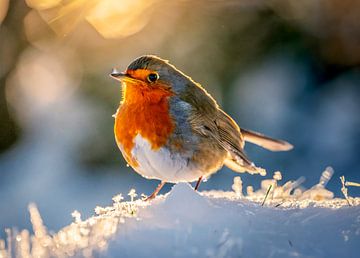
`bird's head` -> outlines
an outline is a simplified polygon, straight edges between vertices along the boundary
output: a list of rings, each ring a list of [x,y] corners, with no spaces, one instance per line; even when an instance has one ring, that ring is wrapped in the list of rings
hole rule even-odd
[[[127,91],[131,90],[145,92],[155,92],[174,95],[180,92],[191,79],[178,70],[167,61],[152,55],[144,55],[134,60],[127,68],[124,72],[118,72],[115,68],[110,75],[113,78],[122,82],[125,87],[125,92],[124,97],[127,98],[126,90]]]

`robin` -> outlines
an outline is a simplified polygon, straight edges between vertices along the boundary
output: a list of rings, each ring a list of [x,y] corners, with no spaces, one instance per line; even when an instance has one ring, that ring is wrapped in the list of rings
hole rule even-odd
[[[197,190],[202,180],[219,170],[224,165],[237,172],[248,172],[252,174],[266,174],[265,170],[254,165],[244,152],[245,141],[250,142],[272,151],[286,151],[292,149],[292,145],[285,141],[274,139],[253,131],[240,128],[233,119],[220,108],[216,102],[204,88],[167,61],[152,55],[144,55],[134,60],[123,73],[114,69],[110,75],[122,83],[122,100],[116,113],[114,131],[117,144],[127,162],[134,170],[145,178],[162,180],[155,190],[146,200],[150,200],[154,198],[167,181],[171,183],[198,181],[194,189]]]

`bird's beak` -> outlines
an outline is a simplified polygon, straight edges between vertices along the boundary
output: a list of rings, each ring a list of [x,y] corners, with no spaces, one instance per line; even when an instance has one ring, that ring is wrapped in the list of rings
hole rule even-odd
[[[118,71],[116,68],[113,68],[111,73],[109,75],[116,80],[117,80],[121,81],[122,79],[122,78],[126,77],[126,74]]]
[[[129,75],[125,73],[121,72],[120,72],[115,68],[114,67],[111,73],[110,72],[110,77],[111,77],[116,80],[123,82],[137,82],[138,80],[133,78]]]

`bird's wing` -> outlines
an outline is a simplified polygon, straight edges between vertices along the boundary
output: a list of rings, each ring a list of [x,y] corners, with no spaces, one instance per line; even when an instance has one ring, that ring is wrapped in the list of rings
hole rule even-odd
[[[232,118],[223,111],[219,109],[215,122],[217,131],[218,131],[220,143],[230,154],[233,158],[239,159],[239,163],[244,163],[247,165],[251,165],[252,163],[247,157],[243,151],[244,143],[243,137],[238,126]]]
[[[223,149],[227,151],[228,155],[224,165],[237,172],[248,172],[252,174],[261,173],[259,174],[264,174],[267,172],[263,169],[255,166],[253,162],[248,158],[243,150],[244,140],[239,128],[235,122],[224,112],[219,108],[215,114],[194,112],[190,120],[194,131],[199,135],[209,138],[218,143]]]
[[[187,94],[182,95],[182,99],[191,105],[193,109],[189,118],[189,121],[194,132],[201,136],[210,138],[225,150],[228,152],[228,157],[224,163],[233,170],[238,172],[263,173],[263,169],[255,167],[253,163],[246,155],[243,150],[244,144],[244,139],[238,126],[232,118],[219,108],[215,101],[201,86],[197,85],[197,87],[193,87]]]
[[[253,174],[259,173],[264,174],[267,172],[262,168],[256,167],[252,161],[247,157],[243,150],[244,144],[244,139],[239,127],[236,123],[230,116],[220,109],[219,108],[216,123],[220,138],[220,143],[228,153],[228,157],[225,161],[225,165],[231,169],[238,172],[244,172],[246,171]]]
[[[245,155],[243,148],[245,143],[239,127],[231,117],[219,108],[215,100],[198,84],[195,83],[188,86],[188,90],[184,91],[180,94],[180,99],[191,105],[192,109],[191,115],[189,117],[189,122],[194,132],[203,137],[209,137],[225,150],[228,152],[228,157],[225,161],[225,165],[235,171],[240,172],[259,173],[264,174],[265,170],[261,168],[255,167],[254,163]]]

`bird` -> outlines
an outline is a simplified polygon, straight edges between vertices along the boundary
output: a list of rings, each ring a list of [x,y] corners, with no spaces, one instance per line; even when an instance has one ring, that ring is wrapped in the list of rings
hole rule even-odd
[[[266,175],[266,170],[257,166],[249,159],[244,150],[245,142],[249,142],[272,151],[287,151],[293,148],[291,144],[285,141],[272,138],[257,132],[240,128],[234,120],[224,111],[220,107],[212,96],[198,83],[178,69],[168,61],[154,55],[144,55],[137,58],[130,63],[124,72],[119,72],[115,67],[109,75],[114,79],[121,82],[122,99],[115,115],[114,132],[116,142],[126,162],[139,174],[148,179],[157,179],[161,182],[146,200],[153,200],[166,183],[193,182],[197,181],[195,188],[196,192],[202,180],[217,172],[224,165],[236,172]]]

